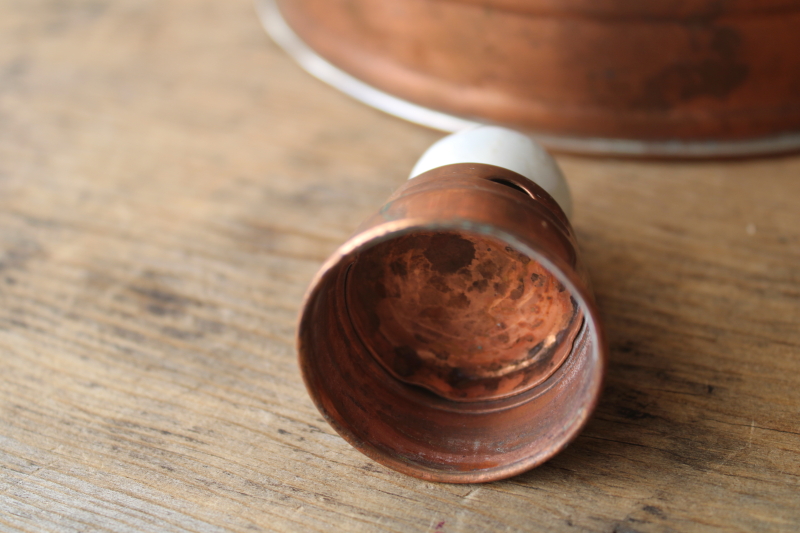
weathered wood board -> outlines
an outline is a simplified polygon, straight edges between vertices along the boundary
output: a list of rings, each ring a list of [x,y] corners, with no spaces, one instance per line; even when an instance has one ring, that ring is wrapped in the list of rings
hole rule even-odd
[[[10,0],[0,4],[0,531],[552,531],[800,531],[800,157],[701,163],[638,162],[559,156],[574,193],[576,227],[610,336],[611,354],[606,391],[592,422],[565,452],[538,469],[504,482],[462,486],[425,483],[387,470],[354,451],[326,425],[308,399],[296,367],[293,340],[296,315],[307,283],[326,256],[403,181],[416,158],[439,134],[393,119],[344,97],[305,74],[266,38],[248,1]]]

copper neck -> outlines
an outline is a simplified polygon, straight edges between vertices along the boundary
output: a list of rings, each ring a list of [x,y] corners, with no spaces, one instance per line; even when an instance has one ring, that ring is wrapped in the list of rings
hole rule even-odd
[[[515,173],[492,165],[460,164],[437,168],[407,182],[326,262],[309,291],[298,331],[299,360],[309,392],[323,414],[348,441],[374,459],[393,468],[426,479],[455,482],[487,481],[512,475],[539,464],[561,449],[581,429],[599,394],[605,350],[593,302],[587,291],[585,274],[578,260],[573,232],[557,204],[538,185]]]

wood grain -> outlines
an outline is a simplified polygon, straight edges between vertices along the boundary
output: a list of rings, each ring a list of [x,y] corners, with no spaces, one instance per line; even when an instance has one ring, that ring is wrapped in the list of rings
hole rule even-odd
[[[612,357],[604,397],[590,425],[564,453],[536,470],[504,482],[463,486],[429,484],[386,470],[352,449],[324,423],[306,395],[296,367],[293,334],[302,294],[319,265],[403,180],[417,157],[439,135],[370,110],[310,78],[267,40],[248,1],[10,0],[0,8],[0,531],[618,531],[796,531],[800,520],[800,157],[705,163],[638,162],[559,157],[575,197],[575,224],[609,333]]]

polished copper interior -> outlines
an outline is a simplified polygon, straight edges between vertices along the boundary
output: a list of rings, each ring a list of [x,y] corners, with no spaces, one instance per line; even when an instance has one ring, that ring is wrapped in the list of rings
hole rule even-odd
[[[460,401],[486,400],[518,393],[541,383],[557,369],[569,354],[582,321],[580,309],[562,284],[539,263],[493,237],[453,231],[419,231],[384,242],[359,254],[349,271],[347,281],[347,306],[356,331],[375,358],[395,377],[404,382],[424,387],[445,398]]]
[[[465,483],[502,479],[536,466],[563,449],[581,430],[599,397],[606,354],[603,335],[569,223],[554,200],[531,181],[508,170],[488,165],[458,164],[432,170],[404,184],[324,265],[309,288],[298,329],[299,361],[308,391],[323,415],[346,440],[373,459],[396,470],[428,480]]]

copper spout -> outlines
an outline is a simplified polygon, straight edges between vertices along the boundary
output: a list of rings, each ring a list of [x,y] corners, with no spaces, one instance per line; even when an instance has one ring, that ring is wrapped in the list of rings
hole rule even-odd
[[[299,362],[311,397],[332,426],[355,447],[386,466],[423,479],[462,483],[488,481],[510,476],[538,465],[560,451],[580,431],[598,399],[605,358],[603,335],[568,219],[554,199],[536,183],[508,169],[480,163],[461,163],[434,168],[404,184],[321,268],[307,294],[298,331]]]

